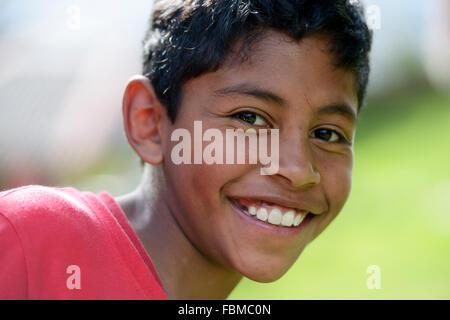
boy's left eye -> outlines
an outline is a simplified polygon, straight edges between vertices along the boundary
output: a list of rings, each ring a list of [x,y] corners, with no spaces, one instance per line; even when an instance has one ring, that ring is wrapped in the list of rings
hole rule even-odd
[[[334,130],[323,128],[315,130],[312,133],[314,138],[316,138],[327,141],[328,142],[342,142],[348,144],[349,144],[347,140],[339,133]]]
[[[267,121],[261,116],[253,112],[248,111],[244,111],[236,113],[232,116],[251,125],[258,126],[267,126],[269,125]]]

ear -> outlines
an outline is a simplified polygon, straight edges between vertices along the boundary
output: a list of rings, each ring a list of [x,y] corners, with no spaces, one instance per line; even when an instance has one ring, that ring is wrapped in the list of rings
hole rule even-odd
[[[124,128],[129,143],[143,161],[156,165],[162,162],[163,156],[163,152],[161,144],[162,128],[162,122],[167,119],[165,109],[155,94],[153,86],[147,77],[141,76],[134,76],[129,80],[124,94],[122,112],[123,112]]]

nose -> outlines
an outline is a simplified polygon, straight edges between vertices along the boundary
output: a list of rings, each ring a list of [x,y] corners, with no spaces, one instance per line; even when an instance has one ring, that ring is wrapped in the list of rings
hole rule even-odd
[[[275,176],[277,178],[283,180],[294,190],[303,189],[319,184],[321,179],[320,174],[316,169],[314,163],[314,159],[308,143],[308,138],[300,139],[297,136],[296,139],[284,140],[280,139],[279,169]]]

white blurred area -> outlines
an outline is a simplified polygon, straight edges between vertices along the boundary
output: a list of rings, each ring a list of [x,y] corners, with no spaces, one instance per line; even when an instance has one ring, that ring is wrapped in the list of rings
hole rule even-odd
[[[422,77],[426,78],[435,89],[450,93],[450,0],[363,0],[362,2],[367,10],[371,5],[379,8],[379,28],[374,29],[374,40],[371,58],[372,62],[372,67],[369,88],[369,95],[376,95],[403,89],[418,81],[423,81]],[[377,17],[366,10],[366,19],[377,19]]]
[[[122,130],[121,106],[122,96],[127,80],[134,74],[141,73],[141,43],[147,27],[152,5],[152,0],[95,0],[60,1],[50,0],[29,1],[21,0],[0,0],[0,189],[35,183],[44,184],[69,184],[94,191],[106,189],[115,194],[127,192],[138,183],[140,168],[139,161],[128,144]],[[450,91],[450,0],[364,0],[365,6],[376,5],[380,10],[380,28],[374,31],[372,73],[369,94],[374,95],[403,88],[408,82],[424,76],[439,90]]]
[[[121,105],[122,96],[127,80],[134,74],[141,73],[141,42],[148,24],[152,0],[132,0],[61,1],[47,0],[32,1],[0,0],[0,184],[1,188],[33,183],[52,183],[76,180],[77,176],[82,175],[105,156],[119,152],[130,154],[126,159],[135,159],[122,132]],[[136,159],[132,165],[139,171],[139,163]]]
[[[429,7],[427,13],[427,18],[426,33],[424,39],[424,43],[425,67],[429,78],[435,86],[444,91],[450,92],[450,1],[446,0],[435,0],[435,5]]]

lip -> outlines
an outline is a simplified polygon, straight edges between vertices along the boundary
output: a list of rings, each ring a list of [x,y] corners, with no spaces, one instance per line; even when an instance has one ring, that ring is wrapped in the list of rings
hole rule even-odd
[[[229,198],[234,199],[246,199],[256,201],[262,201],[268,203],[272,203],[272,204],[287,208],[294,209],[298,211],[305,211],[310,213],[314,215],[317,215],[323,212],[323,210],[319,210],[317,206],[307,205],[304,203],[294,200],[290,200],[286,198],[274,195],[259,195],[258,197],[250,196],[239,196],[229,195]]]
[[[235,202],[234,198],[227,198],[233,210],[237,213],[240,218],[249,223],[258,229],[257,233],[258,232],[268,233],[269,236],[282,237],[288,238],[297,237],[301,233],[304,228],[308,226],[313,217],[313,214],[308,214],[299,226],[295,227],[288,227],[270,224],[271,223],[261,221],[255,218],[248,216],[244,211],[239,208]]]

